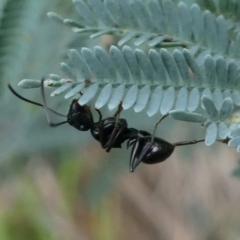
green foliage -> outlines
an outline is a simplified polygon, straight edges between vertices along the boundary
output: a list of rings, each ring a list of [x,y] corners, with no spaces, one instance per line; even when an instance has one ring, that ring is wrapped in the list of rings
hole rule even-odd
[[[110,110],[116,108],[121,100],[124,111],[131,108],[136,112],[146,111],[150,117],[158,113],[165,114],[171,111],[178,111],[178,115],[171,115],[184,120],[180,112],[187,117],[188,121],[196,122],[194,116],[190,112],[199,112],[200,106],[204,112],[201,118],[206,120],[203,125],[207,127],[205,145],[211,145],[218,139],[230,139],[229,146],[240,148],[240,142],[236,141],[239,136],[232,137],[232,132],[238,128],[238,122],[236,118],[240,106],[239,81],[240,77],[239,72],[240,33],[236,32],[234,38],[231,33],[233,29],[223,15],[216,16],[208,10],[203,11],[196,3],[187,4],[183,2],[175,3],[169,0],[159,2],[155,0],[143,1],[138,0],[128,1],[120,1],[74,0],[73,2],[80,17],[78,21],[64,18],[52,12],[48,13],[49,17],[69,27],[77,34],[87,34],[91,39],[107,34],[120,38],[117,43],[120,48],[113,46],[109,47],[109,52],[98,46],[92,49],[84,47],[79,50],[69,49],[68,55],[70,63],[60,63],[60,68],[66,78],[51,74],[45,82],[46,87],[58,87],[50,96],[55,96],[67,91],[65,98],[70,98],[82,91],[84,92],[78,101],[82,105],[87,104],[96,97],[95,108],[101,108],[107,105]],[[24,88],[39,87],[39,80],[32,80],[24,79],[18,84]],[[212,10],[214,5],[210,0],[204,3],[212,5]],[[135,49],[141,45],[144,49]],[[217,8],[221,9],[219,3]]]
[[[5,0],[0,2],[0,59],[1,87],[0,118],[1,140],[0,150],[1,154],[0,164],[1,181],[10,192],[15,186],[8,211],[0,210],[0,238],[5,240],[28,239],[79,239],[80,234],[67,227],[76,225],[78,230],[94,214],[95,219],[99,207],[122,173],[127,171],[127,162],[129,157],[124,150],[114,151],[107,155],[110,159],[106,162],[106,157],[98,144],[94,144],[89,133],[80,133],[68,126],[50,130],[46,123],[42,109],[20,102],[7,91],[7,82],[13,84],[24,78],[19,84],[23,88],[34,88],[24,94],[27,98],[41,101],[39,87],[41,78],[48,72],[55,72],[46,76],[45,87],[53,89],[51,96],[63,95],[66,100],[62,101],[62,112],[67,112],[71,98],[83,92],[79,100],[81,104],[92,103],[93,107],[112,110],[123,100],[123,108],[128,111],[123,112],[131,125],[135,124],[136,113],[143,112],[136,122],[150,132],[158,114],[170,113],[173,119],[205,125],[206,133],[205,145],[210,145],[219,139],[230,140],[228,144],[240,151],[239,108],[240,104],[239,83],[240,36],[239,31],[239,1],[215,0],[187,0],[183,2],[176,0],[85,0],[73,0],[74,10],[70,1]],[[116,205],[111,209],[107,203],[99,210],[100,220],[95,222],[94,235],[103,234],[105,239],[116,227],[111,218],[116,218],[115,211]],[[130,187],[126,198],[135,199],[130,205],[144,210],[141,204],[146,197],[152,196],[151,191],[143,186],[142,181],[134,183],[134,179],[129,178],[122,191]],[[32,164],[43,161],[40,156],[48,155],[48,163],[52,160],[54,172],[44,175],[50,169],[47,165],[37,174],[38,167],[28,169]],[[75,216],[87,210],[86,205],[96,209],[95,213],[90,212],[88,218]],[[166,223],[148,215],[147,221],[154,222],[156,233],[160,228],[155,223]],[[99,38],[107,34],[111,36],[111,46],[103,40],[100,47]],[[147,174],[142,176],[146,182],[146,186],[155,181],[153,175],[148,179]],[[59,97],[51,100],[51,108],[59,107]],[[28,171],[32,173],[31,177],[22,177],[26,165]],[[166,217],[156,207],[149,212]],[[172,127],[166,127],[161,133],[165,132],[170,136]],[[0,188],[1,207],[5,188]],[[239,165],[233,173],[234,177],[239,175]],[[211,219],[207,210],[202,219]],[[176,179],[166,173],[169,177],[167,184]],[[135,195],[135,190],[143,190],[143,194]],[[80,159],[84,154],[90,158],[86,160]],[[16,178],[16,184],[7,185]],[[57,202],[52,202],[52,196],[56,196]],[[47,16],[57,22],[51,21],[45,16],[48,11]],[[197,171],[202,168],[201,164],[196,167]],[[81,153],[75,157],[76,149]],[[147,198],[146,204],[153,203]],[[79,219],[84,219],[83,223],[79,224]],[[211,190],[215,192],[217,184]],[[205,209],[214,209],[214,205]],[[191,174],[186,171],[183,176]],[[56,224],[50,227],[49,222]],[[175,173],[181,172],[179,167]],[[204,167],[209,170],[209,164]],[[61,225],[58,221],[60,215]]]

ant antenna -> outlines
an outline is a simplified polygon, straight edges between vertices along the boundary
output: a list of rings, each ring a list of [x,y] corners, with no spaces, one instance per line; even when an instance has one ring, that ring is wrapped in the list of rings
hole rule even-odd
[[[15,91],[9,83],[8,86],[9,89],[15,96],[24,101],[38,106],[44,107],[43,105],[34,101],[28,99],[22,96]],[[57,115],[62,117],[66,117],[66,115],[64,115],[53,110],[54,109],[48,108],[48,110]]]
[[[164,115],[163,115],[156,123],[154,127],[153,134],[152,135],[151,142],[155,141],[154,140],[154,139],[156,132],[158,124],[170,114],[168,113]]]
[[[48,112],[49,108],[47,107],[45,95],[44,88],[44,80],[46,79],[42,78],[41,83],[41,93],[43,101],[43,105],[45,112],[48,124],[53,127],[54,127],[64,124],[68,122],[68,120],[66,121],[61,122],[57,123],[52,123],[50,119],[50,117]]]

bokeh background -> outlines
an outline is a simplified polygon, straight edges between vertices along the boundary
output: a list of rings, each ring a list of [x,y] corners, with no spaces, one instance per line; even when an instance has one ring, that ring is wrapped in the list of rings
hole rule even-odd
[[[109,154],[102,150],[99,143],[93,140],[89,132],[80,132],[68,125],[50,129],[47,123],[43,109],[20,100],[11,94],[7,87],[9,81],[17,91],[28,98],[41,102],[40,89],[22,90],[16,85],[23,78],[41,79],[45,75],[51,73],[61,74],[57,64],[67,60],[67,49],[71,48],[92,47],[98,44],[106,48],[115,43],[115,38],[107,36],[90,41],[87,35],[77,35],[72,33],[70,29],[50,20],[46,16],[47,11],[54,11],[68,18],[76,19],[77,15],[70,0],[0,0],[0,70],[1,75],[0,90],[0,240],[103,240],[134,239],[145,240],[149,239],[172,240],[240,240],[240,185],[239,172],[236,168],[238,156],[235,150],[220,143],[207,147],[201,143],[176,149],[172,156],[165,162],[154,166],[142,165],[133,173],[128,172],[129,153],[124,144],[123,149],[113,150]],[[200,139],[204,137],[204,130],[198,125],[176,122],[168,118],[159,126],[157,135],[171,142],[186,140]],[[123,112],[122,117],[126,118],[131,126],[151,132],[160,115],[149,119],[146,114],[136,114],[130,110]],[[47,98],[48,104],[53,108],[64,113],[68,111],[70,101],[65,101],[63,95],[55,98]],[[211,7],[210,1],[199,1],[202,7]],[[103,109],[103,116],[112,116],[113,112]]]

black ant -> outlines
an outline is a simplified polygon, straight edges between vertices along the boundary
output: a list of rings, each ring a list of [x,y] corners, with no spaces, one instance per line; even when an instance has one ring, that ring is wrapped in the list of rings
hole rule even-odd
[[[121,148],[121,144],[131,136],[136,130],[134,129],[128,128],[127,122],[125,119],[119,118],[120,113],[122,110],[121,103],[119,106],[117,111],[113,117],[102,119],[102,115],[100,111],[96,109],[99,115],[99,120],[96,122],[94,122],[90,107],[86,105],[82,106],[78,103],[78,99],[74,99],[71,104],[67,115],[60,114],[47,106],[44,89],[44,77],[41,81],[41,93],[43,101],[43,104],[41,104],[25,98],[20,95],[8,84],[8,87],[14,95],[22,100],[44,108],[48,124],[52,127],[55,127],[63,124],[68,123],[75,128],[81,131],[86,131],[90,130],[93,137],[100,142],[102,147],[108,152],[113,148]],[[49,111],[59,116],[66,117],[68,120],[61,122],[57,123],[53,123],[50,119],[49,115]]]
[[[155,125],[154,129],[153,134],[151,134],[145,131],[141,130],[136,134],[133,134],[129,139],[127,145],[128,149],[131,145],[132,147],[130,159],[130,163],[129,168],[130,172],[134,172],[134,171],[138,165],[142,162],[148,164],[153,164],[162,162],[169,158],[170,156],[173,152],[176,146],[181,146],[194,144],[205,141],[205,139],[200,140],[186,141],[179,142],[175,143],[170,143],[160,138],[156,137],[155,136],[157,127],[160,122],[170,114],[165,114],[167,115],[163,115],[160,119]],[[140,133],[143,136],[139,136]],[[222,140],[217,140],[220,141]]]

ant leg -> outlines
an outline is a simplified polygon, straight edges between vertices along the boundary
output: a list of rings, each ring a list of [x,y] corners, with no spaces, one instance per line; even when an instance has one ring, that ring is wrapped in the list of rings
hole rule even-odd
[[[179,146],[190,145],[195,144],[200,142],[204,142],[206,140],[204,139],[200,140],[196,140],[188,141],[184,141],[171,144],[174,146]]]
[[[142,130],[137,131],[145,137],[152,135],[148,132],[143,130]]]
[[[137,131],[144,136],[140,137],[138,137],[138,140],[134,140],[133,138],[133,141],[129,140],[127,144],[127,147],[133,145],[130,158],[130,172],[133,172],[136,168],[142,161],[142,160],[146,158],[147,155],[151,153],[153,145],[154,145],[154,140],[156,132],[157,127],[160,122],[170,114],[165,114],[167,115],[163,115],[156,123],[154,127],[153,133],[152,135],[146,131],[142,130]],[[139,149],[140,140],[142,140],[143,139],[147,139],[147,141],[142,150],[139,152],[138,153]],[[149,141],[150,135],[151,137],[151,141]]]
[[[122,100],[119,104],[118,108],[115,114],[114,113],[114,117],[118,117],[119,116],[121,111],[123,110],[122,105]]]
[[[156,132],[158,124],[170,114],[168,113],[164,115],[163,115],[156,123],[154,127],[153,134],[152,135],[151,142],[155,141],[154,140],[154,139]]]
[[[138,139],[137,142],[134,143],[131,153],[130,160],[130,172],[134,172],[134,171],[137,167],[142,161],[142,160],[146,158],[147,155],[151,153],[152,149],[152,143],[150,142],[147,143],[140,152],[140,153],[138,152],[139,150],[140,139]]]
[[[122,106],[122,101],[121,101],[118,107],[117,111],[114,115],[115,119],[116,117],[114,129],[111,134],[108,141],[107,142],[104,147],[105,148],[107,152],[109,152],[116,141],[116,140],[118,137],[122,132],[125,128],[125,126],[122,126],[119,130],[117,126],[119,121],[120,114],[123,109]]]
[[[98,122],[100,123],[102,120],[102,115],[99,109],[95,108],[95,109],[97,112],[99,116],[99,118]]]
[[[106,152],[109,152],[114,144],[115,144],[116,141],[120,135],[125,129],[125,126],[122,126],[116,134],[115,137],[113,133],[110,137],[110,138],[106,144],[107,148],[106,147]]]
[[[99,128],[99,142],[100,142],[102,147],[104,147],[103,144],[104,143],[103,136],[104,138],[103,133],[103,128],[102,115],[99,109],[95,108],[95,109],[97,112],[99,116],[99,121],[98,119],[99,126],[98,124]]]
[[[55,127],[63,124],[68,122],[69,121],[65,121],[57,123],[52,123],[49,116],[48,110],[49,110],[47,106],[46,101],[44,89],[44,78],[42,78],[41,83],[41,92],[43,100],[43,107],[45,111],[46,116],[48,124],[53,127]]]
[[[200,140],[196,140],[188,141],[184,141],[171,144],[174,146],[179,146],[190,145],[195,144],[200,142],[204,142],[206,140],[204,139]],[[226,140],[222,139],[216,139],[216,141],[221,142],[226,144],[227,142],[228,144],[228,140],[224,139]]]
[[[134,168],[133,167],[136,156],[137,155],[140,142],[140,141],[138,138],[137,140],[133,142],[133,146],[131,152],[129,166],[129,170],[130,172],[134,172]]]

